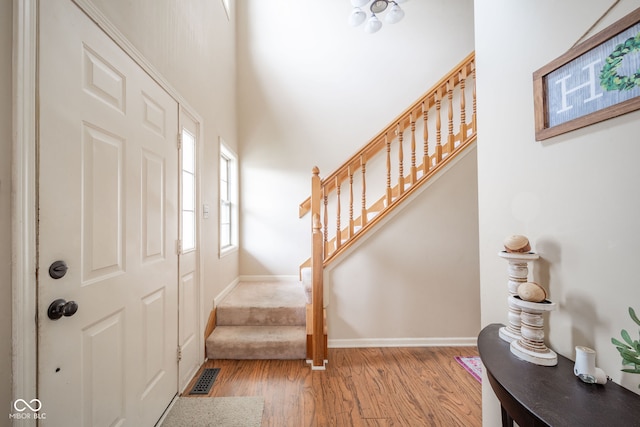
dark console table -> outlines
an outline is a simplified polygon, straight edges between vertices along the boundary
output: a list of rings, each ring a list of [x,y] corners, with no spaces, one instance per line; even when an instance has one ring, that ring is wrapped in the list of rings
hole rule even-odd
[[[510,345],[499,337],[498,331],[502,324],[491,324],[483,329],[478,336],[478,350],[492,388],[501,403],[502,425],[512,427],[514,421],[521,427],[554,426],[640,426],[640,396],[610,381],[606,385],[586,384],[573,374],[573,361],[558,355],[558,365],[553,367],[540,366],[521,360],[510,352]]]

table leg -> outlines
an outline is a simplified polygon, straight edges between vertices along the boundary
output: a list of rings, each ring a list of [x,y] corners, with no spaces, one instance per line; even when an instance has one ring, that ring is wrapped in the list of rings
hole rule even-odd
[[[502,427],[513,427],[513,420],[502,405],[501,405],[502,425]]]

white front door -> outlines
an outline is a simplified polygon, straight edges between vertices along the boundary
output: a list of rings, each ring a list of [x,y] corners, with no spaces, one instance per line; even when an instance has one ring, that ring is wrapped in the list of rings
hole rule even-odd
[[[181,217],[180,237],[181,247],[179,265],[179,338],[180,352],[179,375],[179,387],[182,392],[197,371],[202,363],[204,356],[200,327],[200,283],[198,271],[199,225],[198,207],[199,203],[199,164],[200,126],[198,121],[182,108],[180,114],[181,152],[180,205]]]
[[[178,261],[176,247],[178,235],[178,104],[69,0],[46,0],[39,3],[39,151],[38,394],[46,420],[41,424],[55,426],[153,426],[178,391],[177,335]],[[75,314],[51,320],[47,312],[51,303],[59,299],[76,302],[78,308]],[[69,269],[63,277],[54,280],[49,273],[49,266],[57,260],[64,261]],[[72,314],[72,303],[61,305]]]

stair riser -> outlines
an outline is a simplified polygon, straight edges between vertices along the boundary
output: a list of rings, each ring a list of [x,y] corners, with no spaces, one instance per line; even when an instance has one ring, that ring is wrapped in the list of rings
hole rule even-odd
[[[259,345],[248,343],[245,345],[238,344],[231,347],[225,347],[217,345],[207,345],[207,356],[209,360],[221,359],[244,360],[279,360],[302,359],[306,359],[306,343],[293,345],[290,343],[274,343]]]
[[[232,308],[218,307],[217,312],[217,326],[238,326],[242,325],[249,326],[303,326],[306,324],[304,307],[294,308],[258,308],[254,307],[248,308]]]
[[[259,326],[255,327],[241,326],[218,326],[206,341],[207,358],[212,359],[304,359],[306,355],[306,328],[302,326],[279,326],[271,327]]]

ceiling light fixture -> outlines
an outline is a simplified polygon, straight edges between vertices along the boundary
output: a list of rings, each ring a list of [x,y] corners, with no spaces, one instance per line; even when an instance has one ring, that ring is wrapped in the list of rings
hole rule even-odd
[[[366,22],[364,29],[366,33],[374,33],[380,30],[383,25],[377,15],[387,10],[383,20],[387,23],[393,24],[398,22],[403,19],[405,12],[400,8],[399,4],[407,0],[351,0],[351,3],[354,7],[349,17],[348,22],[350,26],[356,27]],[[367,13],[360,8],[369,4],[368,8],[372,15],[367,19]]]

